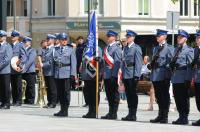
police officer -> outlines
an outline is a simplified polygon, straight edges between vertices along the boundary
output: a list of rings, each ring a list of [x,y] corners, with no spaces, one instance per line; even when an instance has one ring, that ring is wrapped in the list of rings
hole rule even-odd
[[[81,76],[79,72],[80,67],[82,62],[83,53],[84,49],[86,46],[84,42],[84,40],[83,36],[79,36],[76,40],[77,40],[76,54],[77,62],[77,75]],[[85,105],[83,105],[84,107],[88,106],[88,104],[87,99],[88,101],[86,94],[85,96],[85,92],[83,92],[84,97],[85,101]],[[72,87],[72,89],[75,89],[75,81]]]
[[[107,33],[108,44],[107,45],[104,51],[104,62],[105,64],[103,74],[104,82],[105,86],[106,96],[108,100],[109,107],[109,111],[106,115],[101,117],[103,119],[117,119],[117,114],[119,102],[119,98],[118,85],[117,81],[118,79],[118,72],[120,67],[121,59],[121,55],[122,51],[121,48],[116,41],[116,40],[118,33],[115,32],[111,30],[110,29]]]
[[[13,102],[12,102],[14,106],[21,106],[22,102],[22,75],[19,67],[15,69],[11,68],[11,82],[12,92],[12,96]],[[19,41],[20,36],[20,32],[19,32],[15,30],[13,30],[11,34],[12,40],[12,45],[11,43],[13,53],[13,57],[17,56],[20,60],[20,51],[23,45],[23,43]]]
[[[24,44],[21,50],[20,57],[21,55],[21,61],[19,65],[21,68],[23,74],[22,77],[26,82],[28,84],[26,85],[25,98],[24,103],[27,104],[34,104],[35,96],[35,85],[36,81],[35,68],[35,60],[37,56],[36,51],[33,47],[32,49],[32,38],[25,36],[23,40]]]
[[[142,63],[142,51],[139,45],[134,43],[135,37],[137,35],[134,31],[130,30],[127,30],[126,33],[127,42],[127,46],[124,47],[124,49],[122,57],[122,70],[123,82],[125,86],[125,90],[127,98],[128,107],[129,111],[127,116],[123,118],[122,119],[122,120],[129,121],[136,121],[136,114],[138,103],[138,97],[136,91],[136,87],[141,73]]]
[[[10,78],[10,61],[12,57],[12,48],[9,43],[6,42],[7,33],[5,31],[1,30],[0,31],[0,98],[1,102],[0,109],[10,109]]]
[[[59,37],[60,33],[55,33],[54,36],[56,37],[55,40],[54,47],[59,47],[60,46],[60,42]]]
[[[95,52],[93,58],[94,56],[95,60],[94,59],[90,60],[87,58],[87,52],[89,47],[86,47],[83,52],[82,63],[82,70],[80,71],[82,80],[84,81],[84,87],[83,89],[84,95],[86,102],[88,102],[89,109],[87,114],[82,116],[84,118],[95,118],[96,116],[96,62],[94,61],[98,61],[99,63],[99,71],[100,73],[102,66],[102,51],[99,47],[98,50],[98,58],[95,58]],[[98,102],[100,98],[100,96],[99,91],[98,93]],[[99,79],[101,78],[99,73]]]
[[[53,56],[54,43],[54,39],[56,39],[56,36],[52,35],[53,34],[48,34],[47,37],[47,47],[43,50],[42,59],[42,63],[39,65],[42,67],[43,71],[44,78],[47,89],[47,98],[48,102],[47,106],[44,107],[46,108],[54,108],[56,107],[57,99],[57,90],[55,85],[54,74]]]
[[[59,39],[60,33],[56,33],[54,34],[56,37],[54,45],[53,52],[54,53],[56,48],[59,47],[60,47],[60,37]],[[59,103],[59,99],[58,94],[59,96],[59,91],[57,87],[56,86],[57,92],[57,103]]]
[[[169,74],[170,72],[169,64],[173,55],[173,47],[167,43],[167,31],[159,29],[157,29],[156,40],[157,38],[158,45],[153,48],[153,55],[151,63],[148,66],[148,68],[152,70],[151,75],[151,77],[150,77],[154,87],[155,91],[155,95],[158,105],[159,110],[158,115],[155,119],[150,120],[151,123],[168,123],[168,115],[170,103],[169,86],[170,88],[170,79],[171,75]]]
[[[188,124],[189,104],[189,100],[188,89],[190,88],[190,84],[192,77],[192,73],[191,64],[194,58],[194,52],[193,48],[189,47],[186,42],[189,36],[189,35],[186,31],[182,30],[178,30],[177,42],[178,46],[175,50],[174,52],[174,56],[173,57],[170,65],[171,65],[173,72],[173,74],[171,80],[173,84],[173,92],[177,109],[179,114],[179,118],[175,121],[172,122],[172,124],[178,124],[182,125],[184,124]]]
[[[67,45],[68,40],[67,42],[68,37],[67,34],[63,33],[61,33],[59,37],[60,37],[60,47],[55,47],[55,50],[53,54],[55,70],[54,77],[55,77],[56,85],[59,90],[59,94],[61,109],[59,112],[54,114],[54,116],[68,116],[68,108],[70,104],[70,94],[71,82],[75,79],[76,73],[76,56],[75,51],[68,43]]]
[[[199,75],[200,71],[200,30],[197,30],[196,35],[196,43],[197,45],[194,50],[194,59],[192,65],[194,69],[194,74],[195,90],[195,96],[197,109],[200,111],[200,73]],[[200,126],[200,119],[192,123],[193,126]]]

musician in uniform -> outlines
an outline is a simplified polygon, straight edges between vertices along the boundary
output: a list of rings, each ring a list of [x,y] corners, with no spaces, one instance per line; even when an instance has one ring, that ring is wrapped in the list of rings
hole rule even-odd
[[[59,112],[54,114],[54,116],[64,117],[68,116],[68,108],[70,104],[70,94],[71,82],[74,81],[76,74],[76,56],[75,51],[71,45],[67,44],[68,40],[68,38],[67,34],[63,33],[62,32],[59,36],[60,40],[60,47],[55,47],[55,51],[53,52],[54,66],[54,74],[56,85],[59,91],[59,97],[61,108]]]
[[[0,31],[0,98],[1,102],[0,109],[10,109],[10,93],[11,95],[10,86],[10,74],[11,72],[10,67],[10,63],[12,56],[12,49],[11,45],[7,42],[6,43],[7,33],[5,31],[1,30]]]
[[[22,102],[22,76],[20,68],[18,67],[15,69],[14,70],[12,66],[11,69],[11,82],[12,92],[12,96],[13,102],[12,100],[13,106],[21,106]],[[11,34],[12,41],[12,45],[11,43],[13,53],[13,57],[18,57],[16,58],[20,59],[20,51],[23,45],[23,43],[19,41],[20,37],[20,32],[19,32],[15,30],[13,30]],[[18,63],[17,61],[16,63]]]
[[[21,55],[19,67],[21,68],[23,74],[22,77],[26,82],[25,100],[24,101],[25,104],[34,104],[35,96],[35,85],[36,81],[35,66],[35,60],[37,56],[36,51],[33,47],[32,49],[32,38],[25,36],[23,40],[24,44],[22,48],[21,47],[20,57]]]
[[[109,111],[106,115],[101,117],[103,119],[117,119],[117,114],[120,97],[119,98],[118,85],[118,72],[120,67],[121,59],[121,55],[122,51],[121,48],[116,41],[116,39],[118,35],[119,34],[111,30],[110,29],[107,33],[108,42],[107,46],[104,51],[104,60],[105,64],[103,72],[103,76],[104,80],[106,94],[107,100],[108,98]]]
[[[193,60],[192,66],[194,70],[194,80],[195,86],[194,84],[195,88],[195,95],[196,105],[199,112],[200,110],[200,30],[197,30],[195,37],[196,35],[196,43],[197,45],[194,50],[194,62]],[[193,126],[200,126],[200,119],[192,123]]]
[[[130,30],[127,30],[126,32],[127,46],[124,47],[122,58],[122,72],[123,82],[125,86],[125,90],[127,98],[128,107],[129,111],[127,116],[123,118],[122,119],[122,120],[129,121],[136,121],[136,115],[138,104],[138,97],[136,91],[137,84],[141,74],[142,62],[142,51],[139,45],[134,43],[135,37],[137,35],[134,31]]]
[[[96,58],[96,53],[94,53],[93,58],[92,60],[89,60],[87,55],[89,47],[87,47],[89,46],[85,47],[83,52],[82,63],[81,67],[82,70],[80,71],[82,80],[84,81],[84,85],[83,92],[85,93],[84,96],[87,103],[88,101],[88,104],[89,108],[87,114],[82,116],[84,118],[95,118],[96,116],[96,61],[100,62],[99,63],[99,79],[101,78],[100,75],[101,75],[100,73],[102,66],[102,51],[99,47],[98,50],[98,58]],[[100,100],[100,92],[98,92],[98,103]]]
[[[170,79],[171,75],[169,74],[170,72],[169,64],[173,55],[173,47],[167,43],[167,31],[159,29],[157,29],[156,40],[157,38],[158,45],[153,48],[153,58],[151,62],[147,67],[152,70],[151,75],[151,77],[150,77],[154,87],[155,91],[155,95],[157,102],[159,110],[158,112],[158,116],[154,119],[150,120],[151,123],[168,123],[168,115],[170,103],[169,86],[170,88]]]
[[[57,90],[55,85],[54,74],[53,56],[54,44],[54,39],[56,39],[56,36],[52,35],[53,34],[48,34],[47,37],[47,47],[44,49],[41,58],[42,56],[42,63],[39,65],[42,67],[43,71],[44,78],[47,89],[47,98],[48,102],[47,106],[44,107],[46,108],[54,108],[56,107],[57,99]]]
[[[175,50],[174,53],[174,55],[171,61],[170,66],[173,72],[171,80],[173,84],[173,92],[177,109],[177,110],[179,114],[179,118],[175,121],[172,122],[172,124],[177,124],[181,125],[188,124],[189,104],[189,100],[188,89],[190,88],[192,76],[192,72],[191,63],[193,62],[194,56],[194,52],[193,48],[189,47],[187,44],[187,40],[189,36],[189,35],[186,31],[182,30],[178,30],[177,42],[178,46]]]

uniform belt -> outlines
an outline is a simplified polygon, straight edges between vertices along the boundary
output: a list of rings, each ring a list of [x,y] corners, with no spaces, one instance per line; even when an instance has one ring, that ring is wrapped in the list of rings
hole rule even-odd
[[[66,67],[71,65],[69,62],[69,64],[57,63],[59,64],[55,64],[55,66],[61,68],[62,67]]]
[[[135,63],[131,62],[133,63],[127,63],[129,64],[125,63],[126,68],[127,67],[131,67],[135,66]]]
[[[156,66],[155,69],[158,68],[166,68],[166,66]]]
[[[181,67],[175,67],[175,70],[187,70],[187,67],[185,66]]]

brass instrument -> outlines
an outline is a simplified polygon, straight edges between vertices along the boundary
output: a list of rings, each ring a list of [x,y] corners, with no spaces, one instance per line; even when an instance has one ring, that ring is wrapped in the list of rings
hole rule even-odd
[[[25,98],[26,85],[26,81],[22,79],[22,100],[26,99]]]
[[[36,79],[38,86],[38,96],[36,104],[40,104],[38,105],[42,106],[46,105],[45,96],[47,95],[46,92],[46,87],[44,78],[43,73],[43,71],[41,67],[37,67],[36,69],[37,75],[37,81]],[[39,55],[38,60],[39,65],[41,61],[41,57]]]

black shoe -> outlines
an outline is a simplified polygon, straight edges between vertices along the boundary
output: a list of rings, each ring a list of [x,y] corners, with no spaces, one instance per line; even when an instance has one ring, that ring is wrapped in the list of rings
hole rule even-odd
[[[47,107],[50,108],[56,108],[56,105],[55,104],[51,104]]]
[[[91,106],[89,106],[89,109],[87,114],[82,116],[82,118],[89,118],[91,116],[92,112],[93,111]]]
[[[101,116],[101,119],[108,119],[113,120],[117,119],[117,114],[113,113],[108,113],[104,116]]]
[[[109,109],[109,113],[104,116],[101,117],[101,119],[108,119],[113,120],[117,119],[117,111],[118,107],[110,107]]]
[[[109,106],[109,111],[105,116],[101,116],[101,119],[109,119],[111,114],[113,110],[113,108]]]
[[[136,113],[136,109],[129,109],[129,112],[127,116],[122,118],[121,120],[126,121],[136,121],[137,120]]]
[[[194,122],[192,122],[192,125],[195,126],[200,126],[200,119]]]
[[[48,108],[48,105],[44,105],[46,106],[43,106],[43,108]]]
[[[160,123],[165,124],[169,123],[168,122],[168,118],[162,118],[160,121]]]
[[[122,118],[121,120],[126,121],[136,121],[137,120],[136,116],[128,115],[127,116]]]
[[[162,117],[161,116],[157,116],[155,119],[151,119],[150,122],[153,123],[157,123],[161,121],[162,119]]]
[[[115,120],[117,119],[117,114],[115,113],[111,113],[111,114],[108,119]]]
[[[14,106],[21,106],[23,104],[20,102],[16,102]]]
[[[161,121],[163,117],[162,118],[162,113],[160,109],[158,115],[155,119],[151,119],[150,122],[153,123],[157,123]]]
[[[88,107],[88,104],[86,104],[81,107]]]
[[[96,118],[96,113],[94,112],[90,113],[86,113],[88,114],[82,116],[82,118]]]
[[[185,125],[189,123],[188,119],[185,117],[179,117],[177,120],[172,122],[172,124],[179,125]]]
[[[1,109],[10,109],[10,105],[6,104],[5,105],[1,105],[0,108]]]
[[[110,115],[110,113],[108,113],[104,116],[101,116],[101,119],[109,119]]]
[[[68,117],[68,112],[64,111],[59,111],[59,112],[54,114],[54,116],[61,117]]]
[[[160,123],[164,124],[168,123],[168,110],[164,110],[162,113],[162,119],[160,119]]]
[[[57,113],[54,114],[54,116],[61,117],[68,117],[68,106],[65,106],[61,105],[61,110]]]

